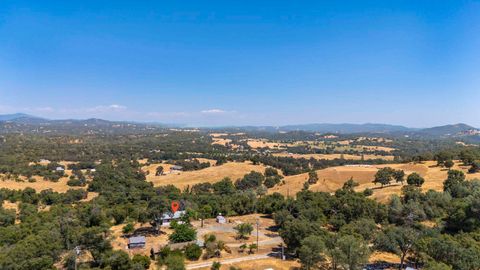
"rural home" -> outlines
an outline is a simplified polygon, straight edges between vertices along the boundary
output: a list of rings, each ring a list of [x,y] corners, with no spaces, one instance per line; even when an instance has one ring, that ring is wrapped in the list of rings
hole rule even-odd
[[[65,169],[64,168],[59,166],[58,168],[57,166],[55,170],[58,171],[65,171]]]
[[[161,219],[162,221],[162,226],[170,226],[170,222],[176,220],[178,221],[182,216],[186,214],[186,211],[176,211],[175,213],[169,212],[163,214]]]
[[[140,248],[144,248],[146,243],[146,239],[145,236],[133,236],[135,237],[130,237],[128,240],[128,247],[129,249]]]

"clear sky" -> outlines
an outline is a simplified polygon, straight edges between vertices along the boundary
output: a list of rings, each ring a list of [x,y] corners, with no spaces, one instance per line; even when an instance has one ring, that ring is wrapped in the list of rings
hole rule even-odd
[[[480,1],[384,1],[281,1],[227,1],[86,1],[42,1],[0,0],[0,113],[22,112],[50,118],[80,118],[95,117],[116,120],[131,120],[204,125],[247,125],[339,122],[362,123],[369,122],[399,124],[416,127],[462,122],[480,127]]]

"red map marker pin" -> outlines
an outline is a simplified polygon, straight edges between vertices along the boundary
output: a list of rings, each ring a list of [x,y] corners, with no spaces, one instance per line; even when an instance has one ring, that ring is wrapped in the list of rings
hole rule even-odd
[[[174,201],[171,203],[171,208],[173,213],[174,213],[179,210],[180,204],[178,202]]]

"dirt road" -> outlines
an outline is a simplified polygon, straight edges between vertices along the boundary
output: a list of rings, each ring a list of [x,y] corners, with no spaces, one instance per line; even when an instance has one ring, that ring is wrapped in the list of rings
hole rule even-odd
[[[259,255],[252,255],[243,257],[228,259],[218,261],[223,265],[226,265],[241,262],[254,260],[265,259],[270,257],[269,254],[261,254]],[[186,269],[194,269],[210,267],[211,266],[213,262],[205,262],[201,263],[198,263],[186,265]]]

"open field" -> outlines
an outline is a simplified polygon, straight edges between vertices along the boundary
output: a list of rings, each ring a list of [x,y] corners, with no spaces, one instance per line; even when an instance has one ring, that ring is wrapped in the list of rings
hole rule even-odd
[[[156,186],[160,186],[172,184],[181,189],[196,184],[206,182],[212,183],[217,182],[226,177],[230,178],[234,181],[239,178],[252,171],[255,171],[263,173],[266,167],[262,165],[254,165],[250,163],[230,162],[219,166],[215,166],[195,171],[189,171],[159,176],[155,176],[155,166],[164,165],[166,164],[153,164],[148,166],[150,173],[147,177],[147,181],[151,182]],[[166,171],[169,169],[164,167]]]
[[[213,140],[212,144],[216,144],[220,145],[227,146],[227,144],[231,143],[232,141],[231,139],[219,138],[214,137],[214,138],[211,139]]]
[[[4,179],[2,174],[0,177],[0,188],[6,188],[16,190],[22,190],[28,187],[35,189],[38,192],[48,189],[52,189],[52,190],[60,193],[64,193],[70,189],[85,189],[85,187],[72,187],[67,185],[68,178],[66,177],[61,178],[58,182],[54,182],[45,180],[39,176],[32,176],[37,181],[33,182],[28,182],[28,180],[23,177],[20,177],[21,181],[16,181],[12,179]]]
[[[267,140],[261,139],[249,139],[248,138],[247,143],[251,148],[256,149],[261,148],[280,149],[284,149],[288,146],[294,146],[294,144],[283,143],[271,142]]]
[[[321,141],[298,141],[286,143],[287,142],[279,142],[271,141],[264,139],[248,139],[247,143],[251,148],[255,149],[264,148],[268,148],[274,150],[282,150],[288,147],[308,146],[308,147],[316,149],[323,149],[331,148],[339,152],[352,151],[363,152],[382,151],[387,152],[391,152],[395,150],[394,148],[385,146],[376,146],[356,144],[352,144],[355,140],[346,140],[329,142]]]
[[[319,160],[323,159],[330,160],[343,158],[349,160],[360,160],[362,159],[362,155],[339,154],[301,154],[281,153],[274,153],[273,156],[284,157],[303,158],[308,159],[313,158]],[[393,160],[394,156],[390,155],[386,156],[367,154],[364,154],[363,157],[366,160],[372,159],[376,159]]]
[[[315,191],[333,192],[342,187],[344,183],[352,177],[357,182],[360,184],[357,188],[358,191],[362,191],[367,188],[372,188],[374,193],[372,197],[380,201],[384,202],[388,201],[389,197],[394,194],[400,194],[402,185],[396,184],[382,188],[371,183],[378,168],[387,167],[404,170],[406,174],[417,172],[425,178],[425,182],[422,188],[424,191],[431,189],[439,191],[443,190],[443,182],[447,177],[447,170],[443,168],[435,166],[436,162],[430,161],[420,164],[395,164],[377,165],[343,166],[333,167],[317,171],[319,179],[317,183],[310,186],[310,190]],[[302,189],[304,183],[308,177],[308,173],[298,175],[284,177],[285,184],[269,189],[269,193],[278,192],[283,194],[292,196]],[[458,169],[467,172],[468,167],[460,166],[457,161],[453,169]],[[480,173],[474,174],[466,174],[467,179],[471,179],[480,178]]]

